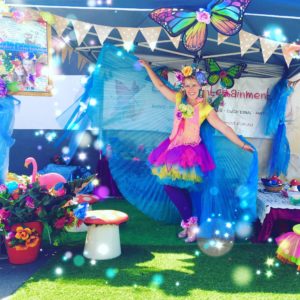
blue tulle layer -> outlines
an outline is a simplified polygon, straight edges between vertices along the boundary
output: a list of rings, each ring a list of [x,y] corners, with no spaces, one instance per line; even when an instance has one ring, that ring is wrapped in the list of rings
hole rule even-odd
[[[98,60],[96,68],[92,76],[92,84],[86,89],[85,93],[96,100],[98,105],[88,106],[87,113],[80,117],[80,121],[87,119],[92,126],[96,124],[100,128],[99,138],[104,144],[107,151],[111,173],[124,197],[131,203],[147,215],[157,220],[170,223],[179,221],[179,215],[173,204],[167,196],[162,185],[157,182],[156,177],[152,175],[147,160],[149,153],[170,135],[172,124],[174,103],[168,102],[153,86],[146,72],[138,63],[138,58],[122,50],[111,45],[104,45]],[[211,217],[218,218],[225,222],[252,221],[256,216],[256,197],[258,178],[257,154],[244,151],[223,137],[215,135],[214,129],[207,123],[202,125],[201,136],[216,165],[216,169],[203,178],[203,182],[196,185],[196,190],[191,193],[193,200],[195,213],[203,224]],[[76,125],[76,117],[71,123]],[[89,97],[84,97],[85,101]]]
[[[10,96],[6,96],[8,97],[0,98],[0,132],[0,183],[3,183],[5,180],[6,174],[8,170],[9,156],[9,150],[15,140],[11,137],[13,129],[14,117],[14,98]]]
[[[271,156],[269,162],[269,176],[276,175],[280,175],[282,172],[285,176],[287,173],[290,157],[290,149],[288,140],[286,134],[285,117],[286,109],[288,98],[294,90],[293,87],[288,85],[288,80],[284,77],[278,81],[272,90],[265,107],[264,112],[264,117],[263,119],[265,123],[265,131],[267,135],[274,135],[274,138],[272,146]]]

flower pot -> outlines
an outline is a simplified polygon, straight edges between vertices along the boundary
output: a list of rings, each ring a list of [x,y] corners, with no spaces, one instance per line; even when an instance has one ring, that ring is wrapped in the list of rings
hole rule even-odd
[[[35,222],[27,222],[20,224],[16,224],[11,227],[11,231],[15,231],[18,226],[25,226],[36,230],[40,238],[35,246],[20,250],[15,247],[10,247],[8,244],[7,240],[5,240],[5,243],[7,251],[8,258],[10,263],[15,264],[25,264],[33,262],[36,260],[39,254],[40,250],[40,246],[42,237],[43,225],[42,223],[38,221],[33,221]]]

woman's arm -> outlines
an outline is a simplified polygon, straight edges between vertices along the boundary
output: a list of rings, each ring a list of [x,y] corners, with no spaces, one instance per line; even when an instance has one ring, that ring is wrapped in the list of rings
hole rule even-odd
[[[146,70],[151,80],[154,85],[162,94],[165,97],[169,100],[173,102],[176,102],[176,92],[167,87],[159,78],[151,68],[150,66],[147,62],[143,60],[139,60],[139,62]]]
[[[230,127],[219,118],[217,114],[213,109],[209,114],[207,118],[208,121],[212,126],[223,134],[231,141],[240,147],[244,150],[251,152],[254,152],[254,149],[250,146],[242,141],[236,134],[231,127]]]

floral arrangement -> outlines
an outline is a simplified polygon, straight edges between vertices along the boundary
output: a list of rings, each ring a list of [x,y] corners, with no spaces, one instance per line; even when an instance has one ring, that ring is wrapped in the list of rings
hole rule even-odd
[[[19,226],[14,230],[16,231],[11,231],[6,235],[6,239],[9,247],[15,247],[16,250],[26,250],[31,247],[35,247],[37,245],[41,238],[36,229],[23,226]]]
[[[193,106],[192,106],[188,104],[181,103],[178,107],[178,111],[176,115],[178,119],[185,118],[183,119],[190,118],[193,116],[194,110]]]
[[[0,82],[0,98],[6,97],[9,92],[11,94],[19,91],[18,82],[10,80],[10,75],[13,71],[15,66],[11,63],[10,59],[5,52],[6,51],[0,50],[0,75],[1,73]]]
[[[11,231],[11,227],[15,224],[23,224],[27,222],[38,221],[42,222],[54,239],[54,244],[57,244],[59,240],[59,235],[65,226],[71,226],[75,221],[73,210],[76,206],[70,200],[94,178],[94,174],[85,179],[77,179],[71,182],[66,183],[58,190],[52,189],[48,190],[37,182],[31,183],[26,182],[20,183],[13,181],[0,185],[0,234],[4,235],[8,237],[12,236]],[[17,235],[15,232],[13,241],[15,241]]]
[[[177,71],[175,72],[175,76],[177,81],[177,85],[178,85],[181,87],[183,84],[184,79],[192,76],[196,76],[195,77],[200,84],[203,85],[207,84],[207,82],[205,74],[201,69],[193,67],[194,66],[185,66],[180,70],[182,71]]]

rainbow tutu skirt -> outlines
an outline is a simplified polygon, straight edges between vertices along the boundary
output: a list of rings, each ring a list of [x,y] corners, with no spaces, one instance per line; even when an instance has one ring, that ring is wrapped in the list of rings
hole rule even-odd
[[[278,245],[277,254],[277,258],[281,260],[282,262],[287,263],[295,264],[297,267],[298,271],[300,271],[300,224],[293,226],[293,232],[287,232],[276,238],[276,241]]]
[[[160,184],[176,186],[182,188],[189,188],[198,183],[201,183],[204,176],[215,168],[214,162],[208,151],[203,143],[200,143],[196,145],[182,145],[169,149],[170,141],[169,138],[165,140],[149,154],[148,160],[151,166],[152,174],[157,176]]]

